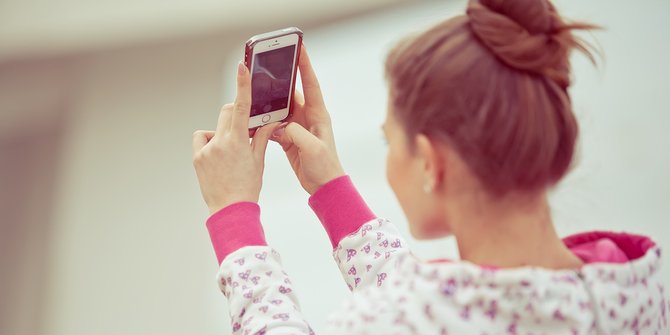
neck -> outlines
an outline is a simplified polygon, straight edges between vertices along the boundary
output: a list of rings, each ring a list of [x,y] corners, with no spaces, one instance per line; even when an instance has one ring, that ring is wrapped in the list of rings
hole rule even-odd
[[[534,266],[554,269],[571,268],[579,267],[583,262],[567,248],[557,234],[552,223],[546,195],[534,197],[507,196],[503,199],[492,201],[470,201],[471,206],[462,206],[459,214],[449,219],[453,223],[452,231],[457,240],[461,259],[472,262],[476,264],[506,268],[524,266]]]

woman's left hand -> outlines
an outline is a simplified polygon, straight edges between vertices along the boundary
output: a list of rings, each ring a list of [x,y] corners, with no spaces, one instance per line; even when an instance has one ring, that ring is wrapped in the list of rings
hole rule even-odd
[[[279,124],[275,123],[266,125],[256,131],[250,143],[248,127],[251,103],[251,80],[248,68],[241,62],[238,66],[237,85],[237,94],[234,104],[226,104],[220,111],[216,131],[196,131],[193,136],[193,162],[199,182],[202,194],[211,214],[233,203],[244,201],[257,202],[261,188],[265,153],[269,137]]]

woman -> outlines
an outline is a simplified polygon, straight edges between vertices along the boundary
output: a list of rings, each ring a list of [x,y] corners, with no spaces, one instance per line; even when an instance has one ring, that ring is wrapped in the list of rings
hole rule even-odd
[[[220,264],[219,285],[230,304],[233,332],[244,334],[313,334],[301,313],[292,285],[281,265],[279,255],[266,244],[260,222],[258,201],[265,149],[270,139],[281,144],[303,188],[310,194],[309,203],[330,236],[336,262],[353,294],[329,320],[328,328],[331,334],[625,334],[666,334],[668,305],[659,275],[660,248],[647,237],[607,232],[589,232],[560,239],[552,224],[546,192],[564,176],[571,165],[578,130],[567,90],[570,77],[568,55],[574,47],[590,55],[570,30],[594,28],[585,24],[566,24],[547,0],[470,0],[466,15],[454,17],[420,34],[403,40],[390,52],[386,64],[390,102],[383,128],[388,141],[387,178],[409,221],[413,237],[430,240],[452,234],[457,240],[461,261],[422,261],[413,256],[393,224],[378,217],[369,209],[342,168],[337,157],[329,116],[306,51],[301,49],[300,66],[304,95],[296,94],[294,114],[289,123],[268,125],[258,130],[249,144],[247,130],[250,101],[250,77],[245,66],[239,65],[236,103],[222,107],[216,132],[197,131],[194,136],[194,163],[204,198],[212,214],[206,223]]]

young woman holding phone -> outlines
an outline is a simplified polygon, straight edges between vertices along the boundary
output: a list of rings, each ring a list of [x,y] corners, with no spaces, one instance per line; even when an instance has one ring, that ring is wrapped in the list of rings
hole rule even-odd
[[[353,294],[328,321],[328,334],[663,334],[668,332],[668,303],[659,272],[661,249],[648,237],[612,232],[588,232],[560,239],[553,226],[546,192],[560,181],[572,163],[578,130],[567,89],[570,84],[569,53],[576,48],[590,56],[585,45],[573,36],[571,30],[594,28],[589,24],[566,23],[547,0],[470,0],[466,14],[453,17],[420,34],[403,39],[387,56],[386,72],[389,83],[389,106],[383,129],[388,140],[387,179],[406,215],[414,238],[431,239],[454,235],[462,260],[425,262],[412,255],[402,237],[389,221],[376,216],[360,196],[338,160],[329,115],[323,101],[319,85],[304,47],[301,51],[299,66],[304,96],[296,91],[293,114],[286,123],[261,126],[249,144],[247,129],[251,101],[249,70],[239,65],[236,103],[222,107],[216,132],[197,131],[194,136],[194,163],[205,200],[212,214],[206,223],[220,264],[219,285],[230,304],[234,334],[313,334],[302,315],[288,275],[283,271],[278,253],[265,244],[258,203],[265,150],[269,139],[281,144],[303,188],[310,194],[309,203],[329,235],[336,263]]]

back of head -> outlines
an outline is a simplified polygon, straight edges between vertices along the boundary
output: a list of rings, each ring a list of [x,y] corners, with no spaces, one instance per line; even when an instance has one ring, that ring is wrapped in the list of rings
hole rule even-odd
[[[570,84],[569,53],[575,48],[584,52],[592,59],[585,45],[571,33],[575,29],[591,29],[596,27],[586,24],[567,24],[548,0],[470,0],[466,14],[449,19],[420,34],[404,39],[389,53],[386,64],[386,72],[391,85],[391,104],[394,113],[411,139],[418,133],[449,143],[461,156],[491,194],[504,194],[510,191],[537,191],[554,184],[566,174],[572,162],[578,130],[567,89]]]

